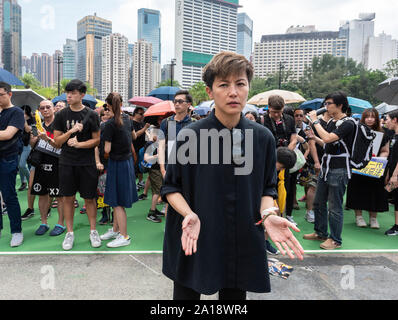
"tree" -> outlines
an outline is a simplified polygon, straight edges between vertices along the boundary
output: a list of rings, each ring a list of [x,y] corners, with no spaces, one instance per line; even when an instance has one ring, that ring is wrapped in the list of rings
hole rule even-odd
[[[34,75],[29,73],[24,73],[26,74],[22,77],[20,77],[20,80],[25,84],[25,88],[31,88],[32,90],[40,88],[42,88],[42,86],[39,80],[36,79]]]
[[[393,77],[398,77],[398,59],[394,59],[386,63],[386,66],[384,70],[383,70],[386,75],[388,78]]]
[[[157,88],[167,86],[171,86],[171,79],[167,79],[167,80],[161,82],[155,87]],[[181,86],[177,80],[173,80],[173,85],[174,87],[178,87],[180,88]]]
[[[206,86],[204,82],[197,82],[191,87],[189,91],[192,96],[193,100],[193,105],[196,106],[205,101],[209,100],[209,97],[206,91]]]

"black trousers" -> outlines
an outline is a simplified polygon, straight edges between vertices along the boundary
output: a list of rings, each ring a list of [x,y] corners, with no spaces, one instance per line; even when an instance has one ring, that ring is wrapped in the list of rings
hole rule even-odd
[[[286,203],[286,216],[292,216],[292,215],[296,193],[297,183],[297,178],[299,173],[298,171],[294,173],[290,174],[287,170],[286,172],[285,177],[285,185],[287,194]]]
[[[178,284],[178,283],[174,282],[174,287],[173,300],[177,301],[192,300],[200,300],[201,294],[191,289]],[[247,296],[247,292],[239,289],[223,289],[219,291],[219,300],[224,301],[242,301],[246,300]]]

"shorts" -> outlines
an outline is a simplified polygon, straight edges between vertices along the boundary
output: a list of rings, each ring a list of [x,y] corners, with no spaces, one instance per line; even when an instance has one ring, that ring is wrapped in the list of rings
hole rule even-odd
[[[51,162],[49,160],[47,164],[42,164],[37,168],[35,170],[34,178],[31,190],[31,195],[48,195],[51,197],[60,197],[59,183],[59,179],[58,160],[56,160]]]
[[[300,174],[298,180],[301,186],[305,187],[306,188],[312,187],[316,188],[317,187],[318,177],[315,172],[315,169],[306,165],[300,172]]]
[[[160,195],[160,190],[162,186],[163,182],[163,177],[160,170],[155,169],[151,169],[149,172],[149,178],[151,185],[152,194],[155,194]]]
[[[97,199],[98,173],[97,169],[95,165],[89,166],[75,166],[59,165],[59,172],[60,194],[65,197],[70,197],[74,196],[78,191],[83,199]]]

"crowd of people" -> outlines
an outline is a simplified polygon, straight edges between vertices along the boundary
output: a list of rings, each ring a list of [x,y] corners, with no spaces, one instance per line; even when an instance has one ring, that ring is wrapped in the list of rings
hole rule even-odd
[[[164,245],[164,273],[175,281],[174,292],[176,299],[219,291],[228,297],[244,297],[243,290],[261,292],[270,288],[266,278],[255,283],[265,269],[266,253],[302,257],[304,251],[289,229],[299,231],[293,212],[298,208],[297,185],[304,187],[306,208],[305,221],[314,225],[314,233],[303,235],[305,240],[321,242],[320,247],[326,250],[342,248],[343,214],[345,206],[355,211],[357,227],[363,228],[369,226],[361,213],[368,210],[370,228],[380,229],[376,214],[389,211],[389,201],[395,204],[395,224],[385,235],[398,235],[398,146],[398,111],[391,112],[382,120],[375,109],[365,110],[359,122],[383,135],[382,144],[374,156],[388,158],[388,164],[383,177],[377,179],[353,174],[350,158],[355,142],[356,122],[350,117],[347,96],[340,91],[326,96],[323,105],[328,110],[320,116],[315,111],[289,108],[282,97],[276,95],[269,98],[267,112],[262,115],[251,111],[242,115],[253,73],[252,66],[244,57],[230,53],[221,53],[204,69],[203,77],[209,97],[215,101],[214,110],[204,117],[196,117],[190,92],[182,89],[174,97],[176,114],[170,117],[159,117],[150,123],[144,121],[145,108],[137,106],[133,113],[125,112],[120,94],[110,92],[104,106],[94,111],[82,103],[87,88],[83,82],[73,79],[66,87],[67,103],[61,102],[55,106],[50,100],[43,100],[38,107],[41,121],[34,116],[30,106],[16,107],[11,104],[12,91],[8,84],[0,82],[0,187],[3,213],[0,217],[0,230],[4,229],[2,215],[8,213],[11,230],[11,247],[19,247],[23,242],[22,222],[34,216],[34,203],[37,195],[41,223],[34,234],[42,236],[49,231],[48,218],[52,206],[58,210],[58,222],[50,232],[50,236],[59,236],[65,233],[62,248],[70,251],[74,246],[74,215],[77,205],[77,192],[84,200],[83,211],[87,216],[90,227],[89,240],[93,248],[101,247],[103,241],[109,241],[106,247],[115,248],[130,245],[126,210],[138,201],[147,199],[151,188],[151,200],[146,218],[149,222],[158,223],[167,216]],[[228,129],[232,137],[251,130],[255,143],[251,150],[254,162],[252,172],[244,176],[235,175],[233,169],[239,166],[239,156],[235,155],[235,144],[232,153],[232,164],[203,165],[169,162],[171,150],[181,148],[179,134],[186,127],[200,135],[201,130]],[[21,183],[19,191],[27,189],[28,207],[22,215],[15,184],[18,170]],[[110,222],[114,225],[103,235],[98,234],[97,225]],[[103,202],[101,219],[97,222],[98,198]],[[197,275],[183,274],[186,267],[201,271]],[[164,206],[161,211],[156,208],[162,202]],[[246,139],[243,133],[238,142]],[[241,270],[249,271],[244,277]],[[202,152],[199,147],[198,160]]]

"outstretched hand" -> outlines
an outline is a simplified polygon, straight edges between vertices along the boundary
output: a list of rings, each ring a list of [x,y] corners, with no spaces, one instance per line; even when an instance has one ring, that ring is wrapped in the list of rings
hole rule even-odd
[[[182,243],[182,248],[184,251],[186,256],[190,256],[197,252],[197,241],[199,237],[200,229],[201,226],[199,218],[195,213],[191,213],[184,218],[182,225],[182,231],[183,231],[181,239]]]
[[[299,260],[303,260],[304,250],[298,241],[291,232],[290,228],[297,232],[301,232],[294,224],[290,222],[286,219],[276,216],[270,216],[265,220],[264,225],[268,235],[283,255],[288,255],[292,259],[296,258],[291,252],[292,250]]]

